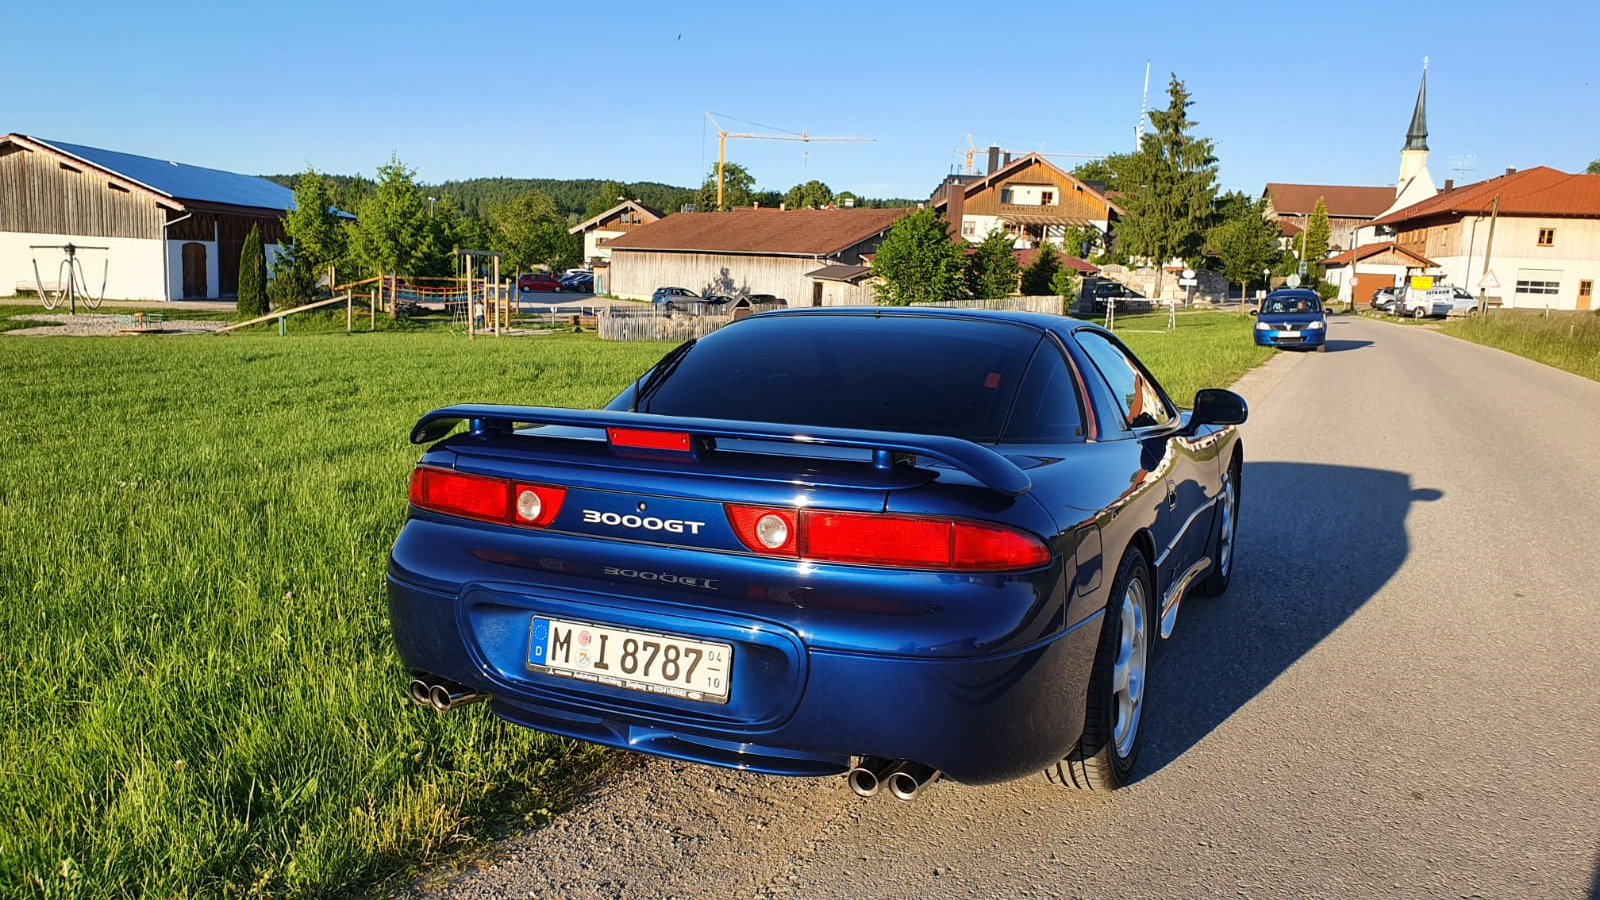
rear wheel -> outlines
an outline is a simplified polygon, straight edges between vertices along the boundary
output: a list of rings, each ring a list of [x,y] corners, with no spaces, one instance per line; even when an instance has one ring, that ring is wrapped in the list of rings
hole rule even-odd
[[[1048,779],[1061,786],[1089,790],[1114,790],[1130,782],[1140,743],[1142,711],[1154,631],[1151,613],[1152,585],[1144,554],[1136,547],[1128,548],[1113,584],[1112,599],[1105,613],[1100,641],[1088,692],[1084,730],[1078,746],[1068,756],[1045,771]]]
[[[1425,312],[1423,308],[1419,306],[1412,311],[1412,318],[1419,320],[1425,318]]]

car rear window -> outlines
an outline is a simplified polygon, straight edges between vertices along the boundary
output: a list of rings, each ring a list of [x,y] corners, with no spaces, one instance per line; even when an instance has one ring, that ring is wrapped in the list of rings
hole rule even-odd
[[[1036,330],[1018,325],[953,318],[830,314],[826,315],[762,317],[737,323],[700,339],[638,407],[640,411],[660,414],[946,435],[987,443],[998,440],[1040,336]]]

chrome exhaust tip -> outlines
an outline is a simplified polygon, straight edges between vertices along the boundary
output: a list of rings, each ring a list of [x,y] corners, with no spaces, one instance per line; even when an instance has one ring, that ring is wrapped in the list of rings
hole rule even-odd
[[[846,773],[847,784],[854,793],[864,799],[876,795],[883,784],[900,765],[900,761],[877,757],[864,757]]]
[[[431,705],[440,712],[447,712],[456,708],[486,699],[488,695],[468,689],[459,685],[441,683],[431,686],[429,693],[429,700]]]
[[[915,798],[923,789],[937,781],[942,776],[940,771],[924,764],[912,762],[907,762],[889,775],[887,780],[890,793],[899,801],[909,801]]]
[[[410,682],[409,689],[409,698],[418,705],[431,708],[430,686],[419,678]]]

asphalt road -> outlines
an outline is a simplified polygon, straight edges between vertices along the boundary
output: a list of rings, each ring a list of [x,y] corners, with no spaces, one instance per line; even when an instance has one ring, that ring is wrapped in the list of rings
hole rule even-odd
[[[1236,386],[1251,403],[1237,573],[1227,596],[1187,600],[1174,637],[1157,650],[1138,782],[1114,795],[1081,795],[1032,779],[982,789],[938,782],[911,803],[851,796],[842,780],[777,779],[653,761],[620,777],[556,823],[504,842],[492,859],[470,873],[436,874],[416,897],[1229,898],[1600,898],[1600,616],[1600,385],[1416,327],[1343,317],[1334,319],[1327,354],[1283,355]]]

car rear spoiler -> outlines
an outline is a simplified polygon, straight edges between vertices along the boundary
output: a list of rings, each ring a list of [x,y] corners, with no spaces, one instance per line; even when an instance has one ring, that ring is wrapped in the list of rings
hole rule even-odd
[[[819,427],[667,416],[614,410],[580,410],[563,408],[498,405],[457,405],[433,411],[423,416],[411,431],[410,439],[413,444],[426,444],[444,438],[463,422],[474,434],[508,434],[520,427],[535,425],[561,425],[601,429],[622,428],[685,433],[698,437],[784,442],[871,450],[875,467],[888,469],[894,464],[894,454],[915,454],[942,462],[968,474],[988,488],[1006,496],[1018,496],[1030,490],[1032,481],[1022,469],[995,451],[969,441],[953,437],[843,428]]]

